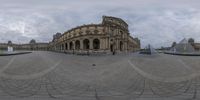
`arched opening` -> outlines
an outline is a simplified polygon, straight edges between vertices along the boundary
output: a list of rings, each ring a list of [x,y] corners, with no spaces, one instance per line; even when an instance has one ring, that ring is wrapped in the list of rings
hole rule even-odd
[[[113,52],[114,51],[113,46],[113,44],[111,44],[110,47],[110,51]]]
[[[70,42],[70,50],[74,50],[73,49],[74,45],[73,47],[73,42]]]
[[[99,39],[94,39],[93,42],[93,48],[96,49],[100,49],[100,43]]]
[[[76,40],[75,45],[75,49],[78,50],[80,49],[80,41],[78,40]]]
[[[85,46],[83,46],[85,50],[86,48],[86,50],[90,48],[89,44],[90,46],[90,43],[88,39],[84,39],[86,40],[83,40],[83,44]]]
[[[65,43],[65,50],[68,50],[68,45],[69,44]]]
[[[124,50],[123,49],[123,43],[124,42],[120,41],[120,51]]]

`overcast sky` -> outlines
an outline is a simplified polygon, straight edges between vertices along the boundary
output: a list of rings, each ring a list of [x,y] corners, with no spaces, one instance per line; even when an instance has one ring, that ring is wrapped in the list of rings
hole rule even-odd
[[[29,42],[32,38],[39,42],[48,42],[52,40],[52,35],[58,32],[62,33],[70,29],[79,25],[94,23],[101,23],[103,15],[113,16],[122,18],[129,24],[129,28],[130,32],[133,37],[137,37],[141,40],[142,46],[144,46],[150,43],[155,47],[167,46],[171,45],[173,41],[179,41],[184,38],[192,37],[198,42],[200,42],[200,0],[0,0],[0,42],[7,42],[9,39],[16,43],[25,43]]]

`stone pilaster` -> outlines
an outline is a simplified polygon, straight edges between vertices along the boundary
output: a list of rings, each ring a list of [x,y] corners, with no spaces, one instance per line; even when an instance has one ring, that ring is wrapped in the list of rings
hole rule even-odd
[[[103,38],[100,38],[100,49],[103,49]]]
[[[72,49],[75,50],[75,41],[71,42],[73,43],[73,45]]]
[[[83,39],[80,39],[80,49],[83,50]]]
[[[91,51],[93,48],[93,39],[89,39],[90,43],[89,45],[91,46],[89,46]]]
[[[110,39],[108,37],[106,40],[106,48],[109,49],[110,49]]]

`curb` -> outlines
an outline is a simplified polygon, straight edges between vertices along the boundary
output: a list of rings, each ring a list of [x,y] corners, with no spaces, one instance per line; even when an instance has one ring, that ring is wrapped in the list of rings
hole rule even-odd
[[[164,54],[176,55],[183,56],[200,56],[200,54],[196,54],[186,53],[174,53],[164,52]]]
[[[0,56],[10,56],[15,55],[28,54],[33,52],[18,52],[20,53],[16,53],[4,54],[0,54]]]

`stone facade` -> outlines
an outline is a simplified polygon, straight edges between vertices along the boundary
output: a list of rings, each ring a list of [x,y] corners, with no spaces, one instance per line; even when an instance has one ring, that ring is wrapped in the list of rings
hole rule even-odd
[[[131,37],[128,29],[128,25],[126,22],[119,18],[107,16],[103,16],[103,20],[101,24],[92,24],[80,26],[73,28],[62,34],[58,33],[53,36],[53,40],[49,45],[49,49],[53,51],[65,52],[70,53],[76,53],[95,52],[101,52],[105,53],[114,52],[132,52],[140,49],[140,39]]]
[[[188,44],[189,43],[193,46],[196,51],[200,51],[200,43],[196,43],[194,39],[193,38],[189,38],[188,40]]]
[[[196,43],[192,44],[192,45],[196,51],[200,51],[200,43]]]
[[[48,50],[48,45],[50,44],[46,43],[38,43],[34,40],[31,40],[29,43],[25,44],[15,44],[10,41],[7,42],[9,43],[0,43],[0,50],[7,50],[8,46],[14,47],[12,48],[15,50],[44,50],[44,51]]]

